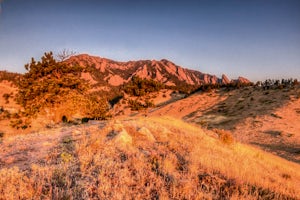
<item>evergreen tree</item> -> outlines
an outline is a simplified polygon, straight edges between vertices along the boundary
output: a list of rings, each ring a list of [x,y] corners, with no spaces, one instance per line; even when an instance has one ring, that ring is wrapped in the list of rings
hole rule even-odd
[[[64,117],[72,117],[72,115],[77,114],[83,117],[94,118],[99,118],[103,119],[108,109],[107,103],[103,100],[97,99],[91,96],[88,92],[89,85],[86,81],[80,78],[83,68],[79,66],[70,65],[63,62],[57,62],[54,58],[52,52],[44,54],[40,61],[36,62],[33,57],[30,64],[25,65],[26,72],[19,82],[19,92],[16,99],[19,104],[23,107],[25,116],[30,117],[35,116],[39,113],[43,112],[55,117],[55,121],[59,121]]]
[[[42,107],[47,107],[52,106],[60,101],[62,96],[70,95],[68,94],[73,93],[80,95],[83,95],[87,89],[87,83],[82,79],[80,79],[80,73],[82,70],[82,68],[78,66],[73,66],[67,65],[62,62],[57,62],[54,58],[52,52],[48,52],[50,53],[45,53],[41,60],[37,62],[32,57],[31,63],[24,66],[27,71],[21,79],[19,83],[19,92],[17,98],[17,102],[24,107],[25,113],[29,115],[33,115],[37,113]]]

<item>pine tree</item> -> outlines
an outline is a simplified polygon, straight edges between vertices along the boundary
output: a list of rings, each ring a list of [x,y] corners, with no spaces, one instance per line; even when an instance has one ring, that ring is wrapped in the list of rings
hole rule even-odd
[[[56,122],[61,120],[63,116],[68,118],[75,114],[78,114],[83,117],[104,119],[109,106],[102,100],[98,100],[91,96],[88,92],[89,85],[86,81],[80,78],[83,68],[79,66],[70,65],[63,62],[57,62],[54,58],[52,52],[44,54],[40,61],[36,62],[33,57],[30,64],[25,65],[26,72],[19,82],[19,92],[16,100],[24,109],[25,116],[29,117],[33,117],[40,113],[48,113],[49,116],[53,116]]]
[[[17,97],[17,102],[24,107],[26,115],[33,115],[37,113],[41,108],[46,107],[52,106],[57,103],[61,102],[61,97],[74,93],[78,95],[82,95],[86,92],[88,84],[82,79],[80,79],[80,73],[83,69],[81,67],[68,65],[62,62],[57,62],[54,58],[52,52],[44,54],[40,61],[36,62],[33,57],[30,64],[24,65],[27,72],[22,78],[19,83],[19,93]]]

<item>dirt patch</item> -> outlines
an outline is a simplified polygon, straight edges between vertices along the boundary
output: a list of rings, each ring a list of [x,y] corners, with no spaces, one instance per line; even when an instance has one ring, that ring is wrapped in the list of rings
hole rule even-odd
[[[66,127],[58,128],[37,133],[28,134],[24,135],[20,135],[12,136],[7,138],[3,138],[0,144],[0,168],[11,168],[15,166],[22,170],[28,170],[32,164],[41,164],[47,162],[56,151],[60,144],[66,142],[66,138],[72,138],[72,140],[76,140],[82,136],[82,131],[79,131],[81,126],[70,126]],[[102,122],[97,123],[102,126]]]

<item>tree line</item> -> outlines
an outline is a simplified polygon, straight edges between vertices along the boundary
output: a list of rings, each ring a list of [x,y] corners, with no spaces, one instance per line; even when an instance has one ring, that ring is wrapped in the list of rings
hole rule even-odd
[[[264,81],[258,81],[255,85],[256,87],[261,88],[264,90],[274,89],[278,89],[289,88],[296,86],[300,84],[298,80],[299,79],[288,78],[290,79],[280,79],[282,80],[276,79],[268,79]]]

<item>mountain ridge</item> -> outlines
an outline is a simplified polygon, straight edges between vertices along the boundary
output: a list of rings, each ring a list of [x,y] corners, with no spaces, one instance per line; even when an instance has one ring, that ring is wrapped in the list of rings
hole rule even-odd
[[[84,54],[69,57],[65,62],[68,64],[75,65],[79,65],[83,67],[86,73],[90,73],[91,77],[85,74],[84,79],[94,82],[94,84],[98,83],[98,85],[115,86],[119,86],[129,81],[134,76],[147,79],[153,79],[168,86],[176,86],[180,85],[185,86],[198,86],[208,84],[228,84],[232,82],[239,83],[252,83],[247,78],[241,77],[235,80],[231,80],[225,75],[219,78],[217,76],[182,67],[166,59],[156,60],[142,60],[122,62],[106,58]]]

